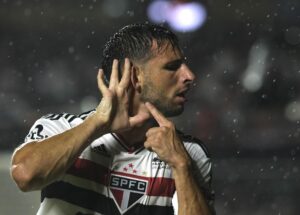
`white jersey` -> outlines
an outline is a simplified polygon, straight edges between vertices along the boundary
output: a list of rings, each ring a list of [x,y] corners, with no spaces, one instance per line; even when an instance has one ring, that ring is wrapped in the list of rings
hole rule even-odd
[[[129,148],[117,134],[109,133],[93,141],[81,154],[70,168],[66,171],[64,175],[49,185],[43,188],[41,192],[41,204],[37,214],[73,215],[102,214],[153,214],[157,215],[174,214],[174,205],[177,206],[175,183],[172,177],[172,171],[168,164],[158,158],[157,154],[146,149],[141,145]],[[26,143],[36,140],[40,140],[61,133],[82,123],[91,112],[87,112],[78,116],[67,114],[50,114],[43,117],[36,121],[25,139]],[[209,158],[202,145],[197,143],[191,138],[187,138],[182,135],[184,145],[193,160],[195,168],[195,175],[204,194],[211,206],[213,202],[213,196],[211,190],[211,163]],[[62,142],[56,144],[65,144]]]

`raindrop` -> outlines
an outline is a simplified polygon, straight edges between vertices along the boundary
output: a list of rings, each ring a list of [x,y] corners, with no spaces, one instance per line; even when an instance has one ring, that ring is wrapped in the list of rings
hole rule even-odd
[[[72,46],[71,45],[68,49],[68,51],[71,55],[72,54],[75,52],[75,48]]]
[[[127,14],[132,17],[133,15],[134,17],[134,11],[127,11]]]
[[[295,173],[298,173],[299,170],[298,167],[294,166],[292,170],[294,174]]]

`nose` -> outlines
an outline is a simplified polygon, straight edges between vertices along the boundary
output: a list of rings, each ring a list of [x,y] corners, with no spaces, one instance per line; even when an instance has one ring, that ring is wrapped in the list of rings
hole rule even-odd
[[[187,83],[193,83],[195,79],[195,75],[189,68],[186,64],[183,64],[182,67],[181,74],[180,78],[183,83],[189,82]]]

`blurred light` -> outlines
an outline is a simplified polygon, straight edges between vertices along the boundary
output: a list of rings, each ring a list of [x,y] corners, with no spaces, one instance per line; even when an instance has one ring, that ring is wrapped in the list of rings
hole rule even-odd
[[[254,72],[251,72],[245,76],[243,80],[243,84],[244,88],[246,88],[248,91],[253,92],[254,92],[261,88],[261,87],[263,83],[262,77],[258,74]]]
[[[249,61],[248,66],[245,71],[244,76],[242,80],[242,84],[245,89],[251,92],[255,92],[259,90],[262,87],[263,83],[263,79],[266,72],[266,59],[268,55],[269,51],[267,46],[266,46],[264,42],[258,42],[253,45],[250,51],[249,57]]]
[[[148,8],[148,16],[150,20],[156,23],[160,23],[167,22],[173,30],[183,32],[194,31],[202,26],[206,20],[207,14],[206,10],[203,5],[197,2],[179,3],[172,3],[168,1],[164,1],[158,0],[160,1],[155,1],[150,4]]]
[[[149,6],[147,11],[149,19],[152,21],[156,23],[162,23],[166,21],[167,19],[168,13],[170,10],[171,5],[169,2],[165,1],[153,1]]]
[[[286,106],[285,111],[285,116],[291,121],[295,121],[300,120],[300,102],[295,101],[290,103]]]
[[[170,13],[170,15],[168,19],[170,25],[174,30],[181,31],[193,31],[201,27],[206,19],[206,11],[204,7],[199,3],[193,2],[195,3],[190,3],[180,4],[176,5]]]

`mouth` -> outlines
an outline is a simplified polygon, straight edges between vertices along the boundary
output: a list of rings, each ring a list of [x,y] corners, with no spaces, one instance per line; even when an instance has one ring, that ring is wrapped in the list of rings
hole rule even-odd
[[[186,102],[187,100],[186,95],[188,91],[189,90],[184,90],[176,94],[176,99],[180,102]]]

